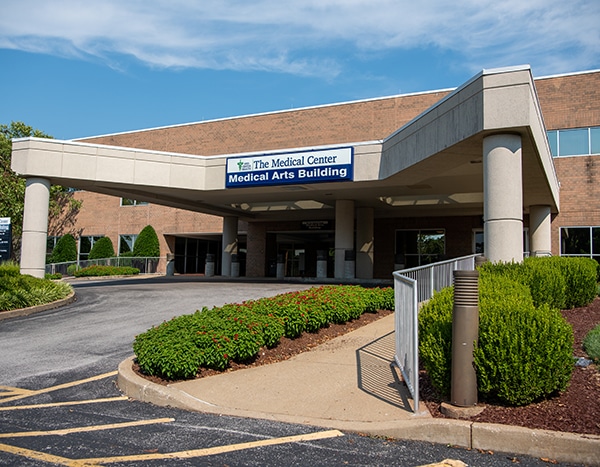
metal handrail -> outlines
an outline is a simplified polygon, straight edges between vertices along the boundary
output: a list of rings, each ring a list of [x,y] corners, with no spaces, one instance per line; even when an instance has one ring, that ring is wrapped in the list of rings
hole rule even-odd
[[[72,265],[76,265],[80,268],[84,268],[88,266],[95,265],[124,266],[131,266],[140,269],[140,274],[153,274],[157,272],[159,262],[165,257],[142,257],[121,256],[116,257],[88,260],[81,260],[68,262],[54,263],[46,264],[45,271],[48,274],[58,274],[67,275],[68,268]]]
[[[401,371],[403,379],[413,398],[413,410],[416,414],[419,410],[419,399],[418,316],[419,304],[430,299],[435,292],[453,284],[453,270],[475,270],[475,258],[481,254],[474,254],[467,256],[418,267],[393,272],[395,300],[395,335],[396,343],[395,362]]]

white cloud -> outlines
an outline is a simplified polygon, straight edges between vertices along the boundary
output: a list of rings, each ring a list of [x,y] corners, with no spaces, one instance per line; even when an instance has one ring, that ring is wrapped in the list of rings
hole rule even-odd
[[[334,74],[342,69],[344,60],[339,51],[355,56],[421,47],[431,47],[460,54],[466,64],[474,68],[531,63],[537,73],[579,70],[597,66],[600,55],[600,3],[596,0],[513,0],[497,1],[457,0],[452,3],[445,0],[402,1],[396,0],[259,0],[250,2],[243,0],[141,0],[63,1],[21,0],[3,8],[0,17],[0,47],[71,57],[92,57],[117,67],[121,55],[130,55],[151,66],[247,70],[268,70],[303,75],[321,74],[324,66]]]

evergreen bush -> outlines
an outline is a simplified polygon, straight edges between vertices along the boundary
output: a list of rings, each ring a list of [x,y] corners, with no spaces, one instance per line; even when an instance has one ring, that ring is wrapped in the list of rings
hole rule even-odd
[[[446,396],[450,394],[451,373],[452,316],[454,291],[453,287],[447,287],[435,293],[431,299],[422,306],[419,315],[419,357],[429,376],[432,384],[439,394]]]
[[[526,258],[523,264],[528,286],[535,306],[540,306],[546,302],[551,308],[562,309],[566,308],[567,302],[567,284],[564,276],[554,257],[539,257],[537,258]]]
[[[524,405],[566,389],[574,367],[572,355],[573,349],[573,333],[571,327],[562,316],[559,310],[543,304],[536,308],[527,288],[507,278],[501,278],[483,274],[480,283],[480,320],[479,341],[474,352],[474,356],[479,392],[489,399],[497,400],[510,405]]]
[[[77,243],[74,237],[70,234],[66,234],[61,237],[58,241],[49,258],[48,263],[58,263],[76,261],[77,259]]]
[[[112,241],[110,238],[105,236],[95,241],[93,246],[89,254],[88,259],[92,260],[97,259],[111,258],[115,256],[115,253]]]
[[[136,239],[133,249],[133,257],[160,257],[160,249],[159,240],[155,230],[151,225],[148,225],[143,228]]]
[[[561,309],[585,306],[593,301],[597,294],[598,264],[594,259],[582,257],[534,257],[525,259],[524,263],[484,263],[479,270],[508,278],[525,285],[529,288],[535,306],[539,306],[545,303],[552,307]]]
[[[479,341],[476,345],[474,356],[478,382],[478,390],[485,398],[512,405],[523,405],[566,388],[574,366],[572,357],[573,335],[571,328],[557,309],[543,303],[536,307],[528,286],[523,282],[539,273],[526,266],[506,265],[488,266],[480,268],[479,295]],[[419,316],[419,349],[420,357],[434,387],[445,398],[450,395],[453,288],[449,287],[434,295],[430,301],[422,306]],[[519,266],[525,270],[518,271]]]
[[[557,262],[562,271],[566,284],[567,291],[566,294],[566,308],[575,308],[585,306],[592,302],[597,295],[598,263],[593,259],[585,257],[553,257],[552,260]]]

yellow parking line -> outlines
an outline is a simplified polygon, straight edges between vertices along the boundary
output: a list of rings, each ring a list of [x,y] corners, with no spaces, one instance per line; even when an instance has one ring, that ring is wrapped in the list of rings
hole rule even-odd
[[[444,459],[443,461],[436,463],[418,466],[421,467],[467,467],[467,464],[459,460],[451,459]]]
[[[23,393],[15,396],[0,400],[0,403],[12,402],[12,401],[21,399],[58,390],[75,386],[98,380],[117,375],[118,373],[117,371],[114,371],[80,380],[70,382],[59,385],[32,391],[22,389]]]
[[[0,386],[0,397],[6,397],[17,394],[17,395],[28,394],[35,392],[30,390],[13,387],[5,386]]]
[[[66,458],[24,448],[3,444],[0,443],[0,451],[17,455],[31,459],[38,460],[48,463],[52,463],[72,467],[81,466],[94,467],[99,465],[90,463],[86,464]]]
[[[66,406],[70,406],[88,404],[110,402],[128,400],[128,396],[116,396],[118,397],[105,398],[93,399],[89,400],[73,401],[39,404],[25,405],[16,406],[0,407],[0,412],[5,411],[21,410],[30,409],[44,408]]]
[[[0,433],[0,438],[11,438],[28,437],[65,435],[75,433],[89,432],[106,430],[153,424],[173,422],[176,419],[170,418],[162,418],[158,419],[142,420],[136,421],[102,425],[97,425],[85,427],[78,427],[65,429],[44,431],[32,431],[8,433]]]
[[[90,464],[101,464],[122,462],[137,461],[192,458],[201,457],[249,449],[260,447],[317,440],[343,436],[343,433],[337,430],[325,431],[278,438],[273,438],[264,440],[200,449],[175,452],[165,453],[153,453],[138,455],[108,457],[102,458],[92,458],[78,460],[86,465]]]

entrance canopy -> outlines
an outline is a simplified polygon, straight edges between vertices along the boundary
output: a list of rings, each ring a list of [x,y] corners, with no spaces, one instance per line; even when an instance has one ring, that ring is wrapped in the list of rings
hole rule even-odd
[[[161,152],[78,142],[47,139],[25,138],[13,141],[12,169],[22,176],[46,179],[55,184],[222,216],[235,216],[243,220],[279,220],[332,218],[337,200],[354,200],[355,206],[372,208],[376,217],[389,217],[482,214],[484,202],[483,139],[498,133],[519,135],[522,143],[523,211],[534,205],[548,205],[554,214],[559,211],[559,190],[533,80],[529,66],[506,69],[484,70],[436,104],[383,140],[354,142],[334,146],[320,146],[318,139],[310,146],[267,152],[208,156]]]

